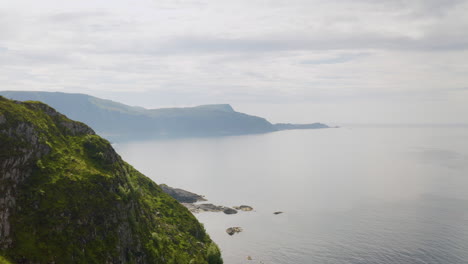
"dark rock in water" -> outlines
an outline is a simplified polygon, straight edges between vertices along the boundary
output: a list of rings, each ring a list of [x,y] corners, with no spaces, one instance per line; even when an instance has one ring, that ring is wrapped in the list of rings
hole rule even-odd
[[[235,235],[233,234],[239,233],[243,231],[241,227],[229,227],[231,228],[227,228],[226,231],[230,236]]]
[[[215,205],[210,203],[200,204],[186,203],[182,203],[185,207],[189,209],[192,213],[209,212],[223,212],[226,214],[235,214],[238,212],[237,211],[233,209],[228,207]]]
[[[169,187],[165,184],[159,184],[160,188],[166,193],[177,200],[178,201],[182,203],[194,203],[200,201],[206,201],[206,199],[202,196],[182,189]]]
[[[209,211],[218,212],[223,211],[224,207],[223,206],[219,206],[212,204],[202,204],[198,205],[199,208],[200,209],[204,211]]]
[[[227,207],[225,207],[223,211],[225,214],[237,214],[237,210]]]
[[[250,206],[246,205],[242,205],[240,206],[234,206],[233,208],[237,210],[248,211],[253,211],[253,208]]]
[[[220,212],[224,210],[226,208],[223,206],[219,206],[212,204],[208,203],[204,204],[198,204],[186,203],[182,203],[185,207],[189,209],[192,213],[209,212]]]
[[[284,212],[278,211],[273,213],[276,215],[281,214]]]

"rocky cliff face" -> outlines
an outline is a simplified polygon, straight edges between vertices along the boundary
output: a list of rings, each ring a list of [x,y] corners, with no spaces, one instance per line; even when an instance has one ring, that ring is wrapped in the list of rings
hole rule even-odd
[[[19,103],[0,97],[0,253],[15,263],[222,263],[218,249],[190,212],[163,192],[156,184],[123,161],[106,140],[99,137],[86,125],[70,120],[45,104],[34,102]]]

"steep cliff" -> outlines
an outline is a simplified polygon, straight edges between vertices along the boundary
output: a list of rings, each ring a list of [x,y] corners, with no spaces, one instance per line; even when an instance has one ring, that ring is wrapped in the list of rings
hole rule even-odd
[[[210,239],[202,226],[189,211],[163,192],[156,184],[123,161],[107,141],[99,137],[86,125],[71,120],[43,103],[35,102],[19,102],[8,100],[0,96],[0,254],[14,263],[222,263],[218,248]]]

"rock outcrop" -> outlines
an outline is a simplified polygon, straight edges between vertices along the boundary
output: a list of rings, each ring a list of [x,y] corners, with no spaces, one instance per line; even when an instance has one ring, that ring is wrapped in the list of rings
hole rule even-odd
[[[251,206],[245,205],[241,205],[239,206],[234,206],[233,208],[237,210],[246,211],[253,211],[253,208]]]
[[[182,189],[169,187],[165,184],[159,184],[160,188],[166,193],[178,201],[182,203],[194,203],[200,201],[206,201],[205,197]]]
[[[237,210],[224,206],[215,205],[210,203],[199,204],[187,203],[182,203],[185,207],[189,209],[192,213],[209,212],[223,212],[226,214],[236,214]]]
[[[230,208],[227,207],[223,209],[223,212],[226,214],[237,214],[237,210]]]
[[[244,230],[240,227],[231,227],[226,229],[227,234],[229,234],[231,236],[237,233],[239,233],[243,231]]]

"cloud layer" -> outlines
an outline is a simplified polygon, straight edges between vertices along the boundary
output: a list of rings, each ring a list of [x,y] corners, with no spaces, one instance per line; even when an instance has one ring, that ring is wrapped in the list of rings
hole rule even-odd
[[[231,103],[239,109],[266,116],[272,121],[391,122],[449,123],[468,122],[468,117],[456,113],[468,112],[468,33],[468,1],[460,0],[373,1],[367,0],[347,1],[343,0],[233,1],[220,0],[216,1],[131,1],[127,0],[105,1],[67,1],[45,0],[40,2],[20,0],[1,5],[0,14],[0,82],[2,90],[44,90],[88,93],[128,103],[150,107],[225,102]]]

